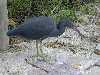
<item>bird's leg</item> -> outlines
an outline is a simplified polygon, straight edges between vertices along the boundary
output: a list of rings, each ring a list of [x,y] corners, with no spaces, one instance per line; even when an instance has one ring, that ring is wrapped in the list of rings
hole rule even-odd
[[[33,63],[34,60],[35,62],[38,58],[40,54],[39,53],[39,48],[38,43],[39,45],[39,40],[36,40],[36,53],[33,55],[31,61],[29,57],[28,59],[28,62]]]
[[[37,58],[39,54],[39,47],[38,46],[39,40],[36,40],[36,44],[37,52]]]
[[[37,56],[41,56],[40,57],[43,55],[42,46],[42,40],[40,39],[41,40],[36,40],[36,44],[37,52]],[[40,46],[39,44],[40,42]]]
[[[36,42],[37,54],[33,56],[33,60],[36,60],[34,59],[38,60],[42,60],[48,62],[49,61],[48,56],[48,54],[47,56],[44,52],[43,54],[42,47],[42,40],[40,39],[38,40],[36,40]],[[40,44],[40,45],[39,46],[39,44]],[[36,57],[36,58],[35,59],[35,57]]]
[[[47,54],[43,53],[42,46],[42,39],[39,40],[40,44],[40,48],[39,46],[40,50],[39,48],[40,52],[40,55],[39,55],[42,59],[43,60],[47,62],[49,62],[49,58]]]
[[[42,47],[42,40],[40,38],[40,48],[41,54],[43,54]]]

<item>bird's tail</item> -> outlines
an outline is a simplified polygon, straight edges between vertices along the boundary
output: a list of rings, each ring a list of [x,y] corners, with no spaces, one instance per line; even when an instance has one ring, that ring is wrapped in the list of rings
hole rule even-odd
[[[10,29],[7,33],[7,36],[16,36],[17,34],[17,30],[15,29],[11,30]]]

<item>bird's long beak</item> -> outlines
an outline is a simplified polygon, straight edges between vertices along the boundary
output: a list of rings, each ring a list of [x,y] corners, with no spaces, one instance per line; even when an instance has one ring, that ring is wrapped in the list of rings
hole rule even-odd
[[[79,33],[80,34],[81,34],[79,30],[75,27],[74,26],[73,30]]]

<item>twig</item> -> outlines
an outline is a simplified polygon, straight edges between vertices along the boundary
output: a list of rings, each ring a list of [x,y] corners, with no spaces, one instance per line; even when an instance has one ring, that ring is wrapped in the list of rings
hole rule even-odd
[[[49,73],[49,71],[47,71],[47,70],[36,65],[29,62],[28,61],[26,58],[25,61],[33,67],[37,68],[46,72],[47,73]]]

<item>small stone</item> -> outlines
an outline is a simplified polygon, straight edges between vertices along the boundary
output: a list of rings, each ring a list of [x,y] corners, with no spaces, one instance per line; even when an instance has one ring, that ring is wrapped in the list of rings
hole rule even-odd
[[[82,64],[73,64],[72,67],[76,69],[79,69],[81,65]]]
[[[97,36],[96,38],[96,42],[100,43],[100,36]]]
[[[94,53],[98,55],[100,55],[100,50],[95,50]]]

